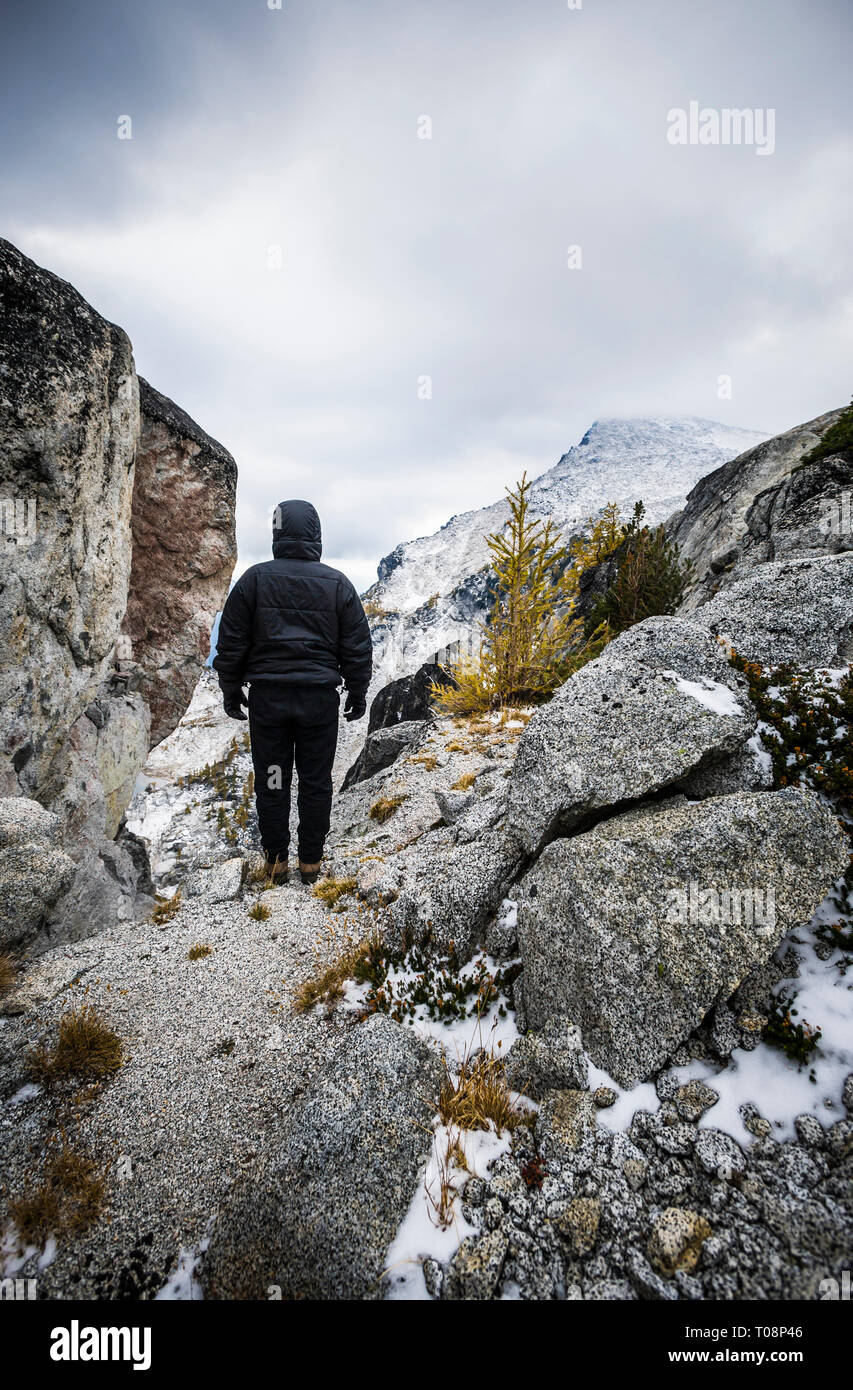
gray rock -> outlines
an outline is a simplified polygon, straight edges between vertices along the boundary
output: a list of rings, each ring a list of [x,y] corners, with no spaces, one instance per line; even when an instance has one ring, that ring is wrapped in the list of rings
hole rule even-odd
[[[746,659],[765,665],[789,663],[799,668],[836,667],[849,663],[853,655],[853,551],[833,556],[790,560],[762,565],[703,605],[692,617],[722,638]]]
[[[342,791],[371,777],[393,764],[401,754],[414,748],[424,733],[424,723],[410,721],[379,728],[368,734],[359,756],[346,773],[342,785]]]
[[[50,909],[43,929],[29,947],[33,953],[40,953],[55,946],[81,941],[121,922],[133,921],[137,913],[137,894],[138,870],[131,855],[117,842],[104,840],[97,853],[88,855],[77,867],[68,889]]]
[[[506,1256],[509,1242],[500,1230],[495,1230],[479,1237],[468,1237],[461,1242],[459,1248],[447,1267],[443,1289],[443,1298],[450,1300],[483,1301],[491,1298],[499,1281]]]
[[[423,1098],[437,1093],[442,1069],[432,1050],[387,1016],[377,1015],[352,1030],[335,1051],[330,1062],[288,1115],[274,1161],[240,1186],[219,1216],[206,1257],[202,1277],[208,1298],[264,1298],[269,1285],[277,1285],[285,1298],[354,1299],[380,1297],[386,1252],[415,1192],[419,1171],[429,1149],[431,1109]]]
[[[805,1113],[794,1117],[794,1125],[797,1136],[800,1142],[808,1147],[819,1149],[824,1147],[826,1143],[826,1130],[812,1114]]]
[[[610,644],[598,659],[581,668],[529,722],[521,738],[509,788],[507,824],[530,854],[556,835],[568,833],[605,811],[678,785],[697,771],[738,754],[755,729],[756,720],[743,679],[729,664],[722,646],[699,626],[683,619],[662,617],[641,622]]]
[[[548,1021],[540,1034],[522,1037],[513,1044],[506,1058],[506,1079],[512,1089],[538,1101],[549,1091],[584,1090],[588,1089],[588,1061],[583,1049],[580,1029],[561,1019]]]
[[[462,960],[470,955],[515,879],[522,857],[519,843],[499,825],[485,831],[480,837],[456,844],[452,828],[441,828],[416,847],[406,866],[406,886],[391,908],[389,920],[389,942],[397,947],[421,938],[429,931],[437,948],[447,950],[452,945]]]
[[[853,1112],[853,1073],[850,1073],[845,1079],[842,1094],[842,1101],[845,1108],[848,1112]]]
[[[826,497],[836,501],[851,482],[851,464],[842,455],[803,465],[803,459],[841,414],[838,409],[758,444],[701,479],[692,490],[682,511],[667,524],[670,537],[679,545],[683,558],[691,560],[696,570],[682,611],[695,610],[721,589],[731,586],[760,564],[782,559],[826,554],[832,543],[845,547],[843,534],[835,540],[820,523],[826,511],[820,504]]]
[[[51,907],[70,884],[74,873],[74,861],[60,848],[60,826],[58,818],[35,802],[23,797],[0,798],[0,951],[30,943]]]
[[[368,735],[379,729],[416,721],[425,721],[433,718],[434,685],[443,686],[456,684],[446,669],[434,663],[425,663],[413,674],[391,681],[378,692],[371,703],[368,719]]]
[[[122,330],[104,320],[69,284],[39,267],[6,241],[0,241],[0,297],[5,305],[0,325],[4,371],[0,410],[0,498],[19,499],[33,526],[2,538],[4,569],[0,600],[0,749],[0,795],[39,794],[70,728],[92,700],[92,692],[105,676],[125,609],[131,562],[130,518],[139,417],[138,391],[130,342]]]
[[[725,1181],[731,1181],[733,1174],[743,1174],[746,1166],[746,1161],[742,1150],[735,1140],[720,1130],[704,1129],[699,1132],[694,1151],[696,1161],[700,1168],[710,1176],[719,1178]]]
[[[220,863],[194,869],[188,877],[186,884],[186,897],[198,897],[213,904],[236,899],[241,893],[247,862],[241,857],[232,857]]]
[[[562,1089],[545,1093],[536,1121],[536,1133],[541,1151],[546,1160],[566,1161],[579,1149],[586,1136],[594,1133],[596,1124],[596,1108],[588,1091],[573,1089]]]
[[[846,865],[850,851],[834,815],[811,791],[788,787],[777,792],[740,794],[691,805],[678,801],[628,812],[578,836],[549,845],[528,876],[519,915],[525,1006],[530,1026],[540,1030],[550,1018],[561,1017],[579,1026],[590,1058],[625,1086],[656,1071],[699,1023],[716,999],[729,996],[752,967],[768,958],[788,931],[806,921]],[[747,899],[754,916],[733,893],[763,894]]]

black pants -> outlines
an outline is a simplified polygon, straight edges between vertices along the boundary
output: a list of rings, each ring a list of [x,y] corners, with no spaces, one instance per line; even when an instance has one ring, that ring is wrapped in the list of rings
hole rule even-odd
[[[249,689],[249,722],[255,781],[255,794],[261,842],[267,857],[286,857],[290,839],[291,780],[295,761],[298,780],[298,854],[303,863],[318,863],[322,857],[324,841],[329,829],[332,795],[332,772],[339,727],[339,694],[336,688],[320,686],[292,686],[257,681]]]

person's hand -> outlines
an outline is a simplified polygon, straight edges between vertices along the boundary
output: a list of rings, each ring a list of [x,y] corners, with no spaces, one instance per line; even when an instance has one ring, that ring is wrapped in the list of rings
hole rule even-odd
[[[366,697],[362,694],[354,694],[348,691],[344,714],[345,719],[349,722],[360,719],[365,715],[366,709]]]
[[[244,721],[248,718],[243,709],[248,706],[241,687],[236,690],[223,693],[223,702],[225,714],[232,719]]]

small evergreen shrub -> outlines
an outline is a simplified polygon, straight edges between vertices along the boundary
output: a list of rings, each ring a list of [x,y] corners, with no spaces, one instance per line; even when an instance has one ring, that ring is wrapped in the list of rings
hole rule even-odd
[[[605,623],[612,637],[649,617],[674,613],[682,600],[686,587],[693,575],[692,561],[681,561],[679,547],[668,539],[663,524],[652,530],[642,523],[642,504],[638,504],[625,536],[625,549],[612,584],[594,606],[585,627],[589,637]]]
[[[764,1040],[801,1066],[807,1063],[816,1049],[822,1035],[820,1028],[813,1027],[807,1022],[793,1023],[798,1011],[793,1006],[793,995],[781,991],[772,1001],[769,1020],[763,1031]]]
[[[841,453],[850,456],[853,452],[853,400],[850,405],[844,409],[836,422],[826,431],[817,445],[805,455],[798,467],[814,462],[831,455]]]

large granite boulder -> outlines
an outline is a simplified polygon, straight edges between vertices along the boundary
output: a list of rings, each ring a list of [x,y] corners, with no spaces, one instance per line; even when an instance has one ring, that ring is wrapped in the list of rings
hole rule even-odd
[[[702,606],[691,617],[722,638],[748,660],[764,665],[790,664],[798,668],[839,667],[853,661],[853,552],[819,558],[783,560],[758,566]]]
[[[231,454],[202,430],[184,411],[140,378],[139,383],[141,425],[132,502],[132,566],[122,633],[128,644],[123,657],[140,670],[140,687],[151,709],[151,745],[156,745],[175,728],[190,702],[208,653],[211,629],[225,599],[236,558],[235,521],[236,465]]]
[[[666,524],[671,539],[678,544],[683,558],[691,560],[696,570],[681,611],[690,612],[761,564],[792,557],[816,557],[853,547],[853,535],[823,526],[827,502],[838,501],[853,479],[851,460],[840,454],[807,464],[804,460],[841,413],[836,409],[755,446],[701,479],[688,496],[685,507]]]
[[[536,712],[521,737],[509,790],[507,825],[530,855],[557,834],[566,834],[616,808],[673,787],[689,787],[689,780],[709,768],[739,761],[743,775],[761,778],[760,768],[746,747],[756,728],[756,718],[743,678],[730,666],[722,644],[694,622],[674,617],[651,618],[627,631],[562,686],[551,701]]]
[[[121,329],[103,319],[71,286],[33,263],[8,242],[0,241],[0,358],[0,498],[18,501],[28,525],[9,529],[5,516],[0,542],[0,633],[0,794],[38,796],[52,760],[107,671],[124,614],[131,566],[130,514],[139,419],[138,391],[129,339]]]
[[[113,843],[151,744],[173,729],[188,705],[208,652],[209,632],[225,596],[235,556],[234,505],[236,470],[232,457],[171,402],[137,379],[128,336],[97,314],[74,289],[0,240],[0,358],[0,565],[0,795],[32,797],[57,814],[60,833],[80,877],[52,907],[51,931],[62,940],[64,911],[70,940],[132,914],[137,887],[133,856]]]
[[[37,803],[24,797],[0,798],[0,952],[27,944],[40,927],[49,909],[70,884],[74,874],[75,864],[60,846],[60,820]]]
[[[691,804],[681,796],[659,805],[642,806],[601,823],[590,831],[549,844],[526,879],[519,909],[518,933],[523,963],[523,999],[529,1024],[537,1030],[559,1017],[579,1026],[590,1060],[627,1086],[657,1071],[717,1001],[728,998],[752,968],[766,961],[788,931],[806,922],[849,862],[849,845],[830,809],[812,792],[793,787],[772,792],[735,794]]]
[[[265,1299],[274,1285],[283,1299],[365,1299],[381,1297],[386,1252],[411,1201],[432,1141],[431,1123],[442,1070],[437,1055],[423,1042],[384,1015],[376,1015],[346,1035],[331,1060],[288,1116],[274,1160],[240,1187],[219,1215],[201,1273],[208,1299]]]

